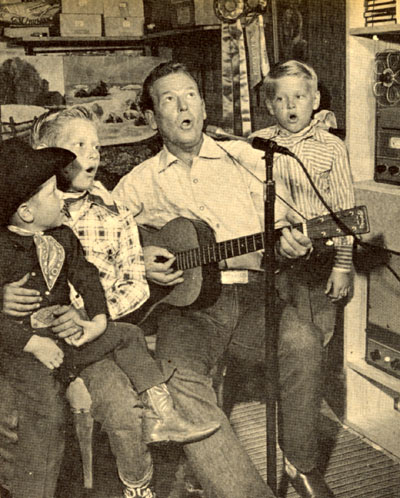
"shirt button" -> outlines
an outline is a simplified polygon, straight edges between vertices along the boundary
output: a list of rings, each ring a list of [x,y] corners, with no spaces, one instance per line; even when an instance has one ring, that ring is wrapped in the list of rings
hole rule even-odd
[[[50,295],[50,291],[45,291],[45,295]]]
[[[198,179],[196,177],[194,180],[193,178],[193,183],[196,184],[198,183]]]
[[[31,272],[31,276],[36,276],[36,272]]]
[[[204,206],[200,206],[199,208],[202,212],[204,210]]]

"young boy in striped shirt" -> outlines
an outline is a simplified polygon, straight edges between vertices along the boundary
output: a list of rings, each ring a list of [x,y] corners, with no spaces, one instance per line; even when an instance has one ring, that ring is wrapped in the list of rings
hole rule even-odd
[[[264,82],[266,93],[266,104],[271,115],[275,116],[277,123],[265,129],[256,131],[253,135],[276,141],[280,145],[289,148],[304,164],[309,174],[322,196],[333,211],[337,211],[354,207],[354,194],[346,147],[342,141],[328,131],[330,127],[336,127],[336,121],[332,112],[321,111],[313,116],[320,104],[320,94],[318,90],[318,78],[313,68],[299,61],[291,60],[280,64],[271,69]],[[353,238],[349,236],[333,237],[335,251],[333,266],[325,277],[325,282],[315,282],[315,270],[298,275],[299,285],[311,284],[317,299],[311,300],[311,311],[314,320],[318,316],[323,332],[324,345],[328,342],[333,333],[335,308],[332,304],[348,296],[351,290],[351,273]],[[297,161],[290,156],[277,154],[274,159],[274,175],[281,179],[291,194],[295,209],[307,220],[329,212],[318,197]],[[329,299],[321,297],[321,286],[316,283],[324,285],[323,291]],[[301,292],[296,298],[301,299]]]

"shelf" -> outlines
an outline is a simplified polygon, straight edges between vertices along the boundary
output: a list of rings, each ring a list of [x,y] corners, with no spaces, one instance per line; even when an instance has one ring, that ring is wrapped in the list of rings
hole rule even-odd
[[[377,383],[396,392],[400,393],[400,379],[388,374],[381,370],[369,364],[363,359],[360,358],[356,360],[351,360],[347,362],[347,367]]]
[[[138,37],[63,37],[59,36],[55,37],[47,37],[35,38],[31,37],[17,38],[7,38],[7,41],[11,44],[24,47],[27,55],[36,55],[37,53],[78,52],[82,52],[102,50],[117,50],[142,49],[149,46],[159,44],[160,40],[167,40],[186,35],[199,34],[207,32],[220,30],[220,24],[175,29],[169,31],[153,33]]]
[[[349,30],[349,34],[353,36],[357,36],[369,38],[373,38],[376,37],[381,40],[388,41],[399,41],[400,37],[400,24],[393,24],[390,23],[386,24],[380,24],[371,27],[367,27],[353,28]]]

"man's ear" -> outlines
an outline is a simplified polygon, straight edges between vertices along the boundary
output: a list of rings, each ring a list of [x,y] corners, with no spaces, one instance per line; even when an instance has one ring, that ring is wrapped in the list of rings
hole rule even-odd
[[[155,118],[154,111],[150,110],[145,110],[144,113],[145,118],[148,124],[151,128],[152,130],[156,131],[158,128],[158,126]]]
[[[266,105],[268,110],[270,114],[270,115],[274,116],[275,115],[273,107],[271,101],[267,99],[266,101]]]
[[[320,100],[321,96],[320,95],[320,91],[316,91],[314,98],[313,106],[313,110],[317,110],[318,109],[320,104]]]
[[[204,121],[207,117],[205,105],[204,99],[202,99],[202,107],[203,119]]]
[[[22,203],[18,208],[16,212],[16,215],[25,223],[32,223],[34,220],[34,216],[32,211],[28,203]]]

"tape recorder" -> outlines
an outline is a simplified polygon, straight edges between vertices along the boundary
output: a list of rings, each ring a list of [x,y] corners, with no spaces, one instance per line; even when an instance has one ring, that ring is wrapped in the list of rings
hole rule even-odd
[[[375,181],[400,185],[400,51],[389,50],[376,54],[375,62],[375,80],[373,88],[376,99],[376,137],[375,172],[374,177]]]

